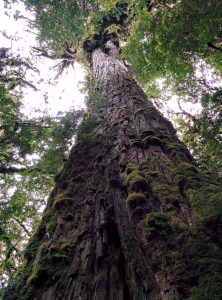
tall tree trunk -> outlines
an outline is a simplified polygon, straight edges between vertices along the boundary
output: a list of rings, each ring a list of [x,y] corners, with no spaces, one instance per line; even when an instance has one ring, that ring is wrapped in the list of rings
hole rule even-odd
[[[95,89],[105,101],[100,118],[92,127],[93,122],[86,122],[75,146],[62,172],[57,178],[56,186],[52,192],[40,226],[30,242],[26,251],[27,262],[16,285],[5,299],[62,300],[77,300],[182,299],[220,299],[222,279],[220,273],[222,259],[221,250],[221,205],[221,194],[219,185],[210,177],[199,172],[191,155],[183,143],[179,141],[171,124],[155,109],[142,90],[135,82],[124,63],[118,59],[117,48],[109,41],[105,53],[98,47],[92,54],[93,74]]]

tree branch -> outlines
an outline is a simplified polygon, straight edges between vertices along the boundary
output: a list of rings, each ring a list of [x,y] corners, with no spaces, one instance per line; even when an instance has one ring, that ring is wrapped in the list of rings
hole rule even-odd
[[[186,111],[182,108],[179,100],[177,101],[178,103],[178,105],[182,113],[187,116],[192,120],[194,124],[196,124],[196,120],[197,121],[195,117]]]
[[[31,173],[31,172],[35,170],[40,171],[40,169],[36,168],[21,167],[21,168],[14,167],[10,167],[0,166],[0,174],[6,174],[21,173],[27,171]]]
[[[211,42],[210,42],[206,45],[209,45],[207,46],[216,50],[222,51],[222,48],[216,46]]]
[[[23,121],[17,120],[15,121],[15,125],[14,127],[16,131],[18,128],[27,127],[31,127],[42,128],[47,129],[53,127],[48,125],[43,125],[35,122],[33,121]]]
[[[21,222],[16,218],[12,217],[12,219],[16,221],[23,229],[28,236],[30,237],[32,235],[30,233],[22,222]]]

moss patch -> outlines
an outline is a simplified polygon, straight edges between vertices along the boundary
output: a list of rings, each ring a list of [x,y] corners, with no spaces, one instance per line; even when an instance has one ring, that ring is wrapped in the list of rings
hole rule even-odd
[[[45,236],[46,232],[51,233],[49,234],[53,233],[55,228],[57,224],[56,219],[56,213],[54,209],[52,208],[47,208],[44,212],[42,216],[42,220],[36,231],[30,239],[26,247],[24,255],[28,259],[32,257],[34,252],[38,249],[40,243],[43,237]]]
[[[152,185],[152,189],[154,196],[158,198],[167,202],[168,203],[176,203],[182,200],[178,187],[175,185],[171,185],[159,183],[158,182],[152,182],[151,187]]]
[[[149,136],[145,137],[142,141],[142,143],[145,149],[152,145],[162,146],[163,144],[163,143],[159,138],[152,136]]]
[[[169,222],[169,217],[164,213],[156,211],[154,212],[150,212],[152,213],[147,214],[145,221],[146,226],[149,231],[154,232],[160,231],[169,227],[168,220]]]
[[[51,235],[54,231],[57,225],[57,221],[56,212],[54,209],[50,209],[48,213],[47,212],[48,217],[47,215],[46,229],[46,233],[47,232]]]
[[[165,140],[169,139],[169,136],[167,134],[161,133],[156,136],[161,140]]]
[[[146,189],[146,181],[144,177],[143,178],[142,173],[136,170],[133,170],[126,178],[126,183],[130,190],[131,191],[133,190]]]
[[[134,140],[130,142],[130,147],[136,146],[140,146],[141,145],[141,141],[138,139]]]
[[[169,151],[174,151],[174,152],[178,151],[180,152],[185,150],[186,149],[184,145],[183,144],[175,143],[166,143],[164,147],[165,150],[171,152]]]
[[[127,164],[126,169],[127,174],[128,174],[135,170],[138,170],[138,166],[134,163],[131,163],[131,162]]]
[[[70,197],[64,194],[57,194],[54,201],[53,206],[55,209],[59,209],[65,206],[69,205],[73,203],[73,198]]]
[[[198,171],[197,167],[189,163],[185,162],[181,162],[178,167],[178,169],[183,171],[185,175],[193,175],[198,173]]]
[[[136,208],[138,206],[142,205],[146,201],[146,197],[141,193],[130,193],[128,196],[126,201],[129,208],[132,209]]]
[[[152,130],[142,130],[141,133],[141,137],[144,138],[148,136],[153,136],[154,135],[154,131]]]
[[[53,262],[60,262],[58,261],[68,262],[70,259],[70,255],[72,250],[75,245],[75,242],[72,240],[67,240],[66,242],[60,243],[53,243],[49,248],[48,255],[47,259]]]
[[[183,230],[187,230],[189,229],[189,225],[179,218],[178,218],[176,214],[175,215],[171,215],[170,218],[170,223],[174,231],[178,232],[179,231]]]
[[[31,272],[27,280],[27,284],[30,285],[37,285],[40,283],[41,279],[39,279],[40,277],[41,272],[44,270],[44,259],[48,248],[48,244],[46,243],[42,243],[44,244],[41,244],[35,256],[34,262],[33,263]]]

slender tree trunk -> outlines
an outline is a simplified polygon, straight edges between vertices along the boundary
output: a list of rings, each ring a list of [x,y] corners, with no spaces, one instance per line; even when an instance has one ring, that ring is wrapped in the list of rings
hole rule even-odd
[[[86,300],[199,299],[220,299],[222,278],[220,274],[221,262],[221,203],[209,197],[213,193],[219,196],[220,188],[213,179],[199,172],[187,148],[179,141],[171,124],[155,109],[142,90],[135,82],[124,63],[118,59],[117,49],[110,41],[106,46],[106,54],[98,47],[92,54],[93,75],[95,88],[104,100],[104,106],[99,120],[93,128],[86,124],[62,172],[57,178],[57,183],[51,195],[40,226],[30,242],[26,251],[27,263],[15,287],[5,299],[62,300]]]

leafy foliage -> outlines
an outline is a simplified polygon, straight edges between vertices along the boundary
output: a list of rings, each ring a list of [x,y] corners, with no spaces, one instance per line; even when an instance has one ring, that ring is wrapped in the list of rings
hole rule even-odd
[[[125,55],[132,63],[138,77],[141,81],[145,83],[156,78],[169,76],[172,79],[179,81],[186,79],[187,75],[193,74],[195,69],[195,65],[201,58],[218,70],[221,70],[221,60],[220,49],[221,37],[220,24],[222,19],[221,12],[221,5],[220,1],[208,1],[207,4],[202,1],[181,1],[165,1],[163,5],[155,7],[150,11],[144,3],[143,9],[138,10],[133,24],[127,47],[124,51]]]
[[[74,48],[77,48],[80,37],[84,35],[85,29],[85,23],[89,12],[92,7],[93,1],[74,1],[76,0],[57,1],[43,0],[39,1],[31,0],[27,0],[26,4],[30,6],[34,9],[36,16],[35,25],[39,29],[41,33],[40,38],[40,42],[44,45],[47,50],[50,49],[59,55],[63,52],[64,43],[72,41],[74,44]]]
[[[188,116],[178,119],[179,129],[183,134],[183,138],[190,148],[193,149],[193,153],[198,160],[201,167],[221,176],[222,160],[222,109],[221,94],[221,90],[218,90],[212,94],[207,93],[203,95],[201,101],[203,109],[200,115],[194,117]]]

